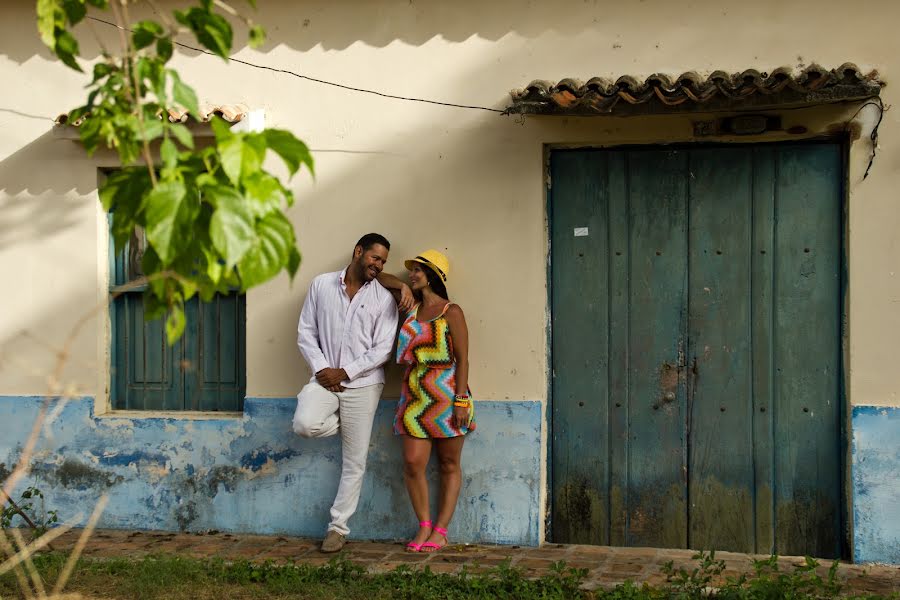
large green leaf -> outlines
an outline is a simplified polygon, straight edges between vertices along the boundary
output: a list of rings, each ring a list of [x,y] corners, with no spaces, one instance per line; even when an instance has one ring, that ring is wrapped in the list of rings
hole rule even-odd
[[[79,129],[79,136],[81,141],[84,146],[86,151],[89,156],[93,154],[99,146],[102,141],[101,136],[101,128],[103,124],[102,119],[95,116],[94,118],[86,118]]]
[[[282,213],[276,212],[268,215],[256,224],[257,241],[242,259],[238,267],[241,276],[242,286],[245,290],[269,280],[299,257],[291,256],[291,250],[294,246],[294,232],[292,226]]]
[[[220,158],[222,167],[231,182],[237,186],[243,176],[258,172],[261,168],[265,153],[265,143],[260,137],[249,134],[233,135],[217,144],[220,154]]]
[[[186,324],[186,319],[182,302],[171,304],[166,321],[166,325],[167,341],[170,346],[174,344],[183,334]]]
[[[63,0],[62,7],[70,25],[74,25],[80,22],[86,16],[86,7],[83,0]]]
[[[160,154],[164,167],[168,169],[174,169],[178,160],[178,152],[174,143],[170,138],[166,137],[161,144],[160,149]]]
[[[167,36],[158,38],[156,45],[157,56],[165,63],[169,61],[173,54],[173,43],[171,38]]]
[[[210,120],[210,124],[216,139],[217,145],[228,139],[237,135],[230,130],[230,125],[225,120],[218,116],[213,116]]]
[[[296,274],[301,262],[301,255],[299,251],[296,247],[296,243],[295,241],[290,250],[286,267],[292,280]]]
[[[37,0],[36,8],[37,16],[37,26],[43,43],[51,49],[55,49],[56,38],[55,31],[58,23],[62,25],[61,21],[63,16],[58,0]]]
[[[262,217],[274,211],[280,210],[283,196],[281,183],[275,177],[263,171],[259,171],[242,178],[247,197],[250,202],[251,209],[256,217]]]
[[[201,31],[196,31],[198,40],[209,49],[223,58],[227,59],[232,47],[233,39],[233,34],[232,29],[228,21],[223,17],[214,13],[209,13],[207,17],[203,22]]]
[[[238,185],[242,168],[244,146],[242,136],[238,135],[234,135],[218,143],[219,156],[222,168],[233,185]]]
[[[140,140],[151,141],[163,135],[164,127],[162,120],[158,118],[154,117],[153,118],[145,119],[141,125],[140,122],[135,122],[136,128],[136,133],[135,138]]]
[[[210,222],[210,236],[214,246],[225,260],[227,269],[230,269],[241,260],[257,239],[253,224],[253,216],[246,201],[236,190],[222,186],[214,186],[203,189],[205,196],[216,208]]]
[[[140,50],[154,43],[158,36],[162,36],[165,32],[162,26],[157,22],[149,20],[144,20],[135,24],[132,30],[132,41],[136,49]]]
[[[157,98],[158,102],[162,103],[166,103],[167,96],[166,91],[166,70],[162,61],[157,58],[149,56],[144,56],[137,60],[137,71],[141,80],[146,79]]]
[[[169,264],[174,257],[177,240],[176,233],[179,229],[184,229],[184,223],[179,223],[179,218],[183,218],[187,215],[181,210],[187,197],[187,191],[183,183],[179,181],[159,183],[145,198],[143,211],[145,216],[147,238],[149,243],[153,247],[164,265]]]
[[[72,34],[64,30],[63,31],[57,30],[56,37],[56,41],[54,49],[56,54],[64,64],[77,71],[82,72],[82,70],[75,60],[79,53],[79,46],[77,41]]]
[[[100,80],[106,77],[116,70],[116,67],[108,63],[102,62],[94,65],[93,72],[93,76],[92,83],[95,83]]]
[[[312,174],[314,174],[314,164],[313,159],[306,144],[301,141],[288,131],[277,129],[266,129],[264,133],[267,145],[272,150],[278,154],[287,165],[292,176],[299,170],[301,164],[305,164]]]
[[[215,249],[204,245],[201,249],[206,262],[206,269],[205,274],[213,284],[218,284],[224,272],[225,268],[224,262],[219,259],[219,255],[216,253]]]
[[[226,60],[232,46],[233,33],[230,25],[226,19],[219,15],[211,12],[211,7],[193,7],[187,11],[175,11],[176,20],[191,29],[199,42],[209,50]]]
[[[151,184],[148,171],[144,168],[131,167],[112,172],[103,183],[99,190],[100,201],[104,209],[113,214],[112,225],[112,233],[116,249],[122,249],[130,236],[136,223],[136,219],[143,201],[143,197],[150,188]]]
[[[187,127],[180,123],[173,123],[168,125],[168,129],[183,146],[190,149],[194,148],[193,136]]]
[[[189,86],[183,83],[177,72],[173,70],[168,70],[169,75],[173,82],[172,91],[174,101],[183,107],[196,118],[200,119],[199,110],[199,103],[195,91]]]

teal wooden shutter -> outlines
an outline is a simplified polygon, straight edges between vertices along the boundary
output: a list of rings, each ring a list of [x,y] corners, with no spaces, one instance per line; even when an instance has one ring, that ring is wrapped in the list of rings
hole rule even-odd
[[[122,292],[111,304],[112,338],[111,358],[112,376],[112,405],[115,409],[140,410],[241,411],[245,392],[245,348],[246,296],[242,294],[217,295],[208,303],[201,302],[197,296],[185,304],[187,323],[183,337],[170,347],[166,340],[164,322],[160,320],[146,321],[144,317],[143,287]],[[136,241],[133,237],[122,253],[115,253],[111,243],[111,290],[116,291],[139,275],[140,253],[135,251]]]

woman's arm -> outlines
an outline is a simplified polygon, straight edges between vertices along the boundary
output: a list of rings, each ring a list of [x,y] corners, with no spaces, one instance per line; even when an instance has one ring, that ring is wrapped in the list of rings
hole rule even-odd
[[[468,332],[465,317],[461,308],[454,304],[447,311],[446,316],[453,344],[456,363],[456,396],[468,396],[468,385],[469,363],[468,357],[469,345]],[[454,417],[457,427],[463,427],[468,425],[471,407],[471,399],[469,399],[469,407],[465,408],[454,406]]]

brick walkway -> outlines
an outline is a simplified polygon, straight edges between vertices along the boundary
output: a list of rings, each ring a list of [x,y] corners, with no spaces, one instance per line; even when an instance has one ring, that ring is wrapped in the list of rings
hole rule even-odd
[[[402,543],[352,541],[345,546],[344,555],[353,562],[365,564],[372,573],[391,570],[400,565],[428,566],[433,572],[456,573],[465,565],[469,571],[491,568],[509,559],[513,566],[521,568],[531,577],[546,574],[555,561],[565,561],[567,566],[589,569],[585,588],[612,587],[627,580],[657,584],[666,581],[660,567],[670,559],[678,567],[693,568],[692,551],[658,549],[549,544],[539,547],[471,545],[452,545],[435,554],[406,553]],[[141,557],[151,554],[176,554],[200,558],[247,559],[257,561],[294,562],[315,565],[326,564],[334,555],[321,554],[316,540],[276,536],[235,535],[219,533],[201,534],[97,530],[83,553],[90,557]],[[842,564],[839,568],[839,577],[849,591],[883,594],[900,593],[900,567]],[[751,555],[722,552],[715,557],[726,562],[725,576],[751,571]],[[52,543],[55,550],[70,550],[81,531],[69,531]],[[796,557],[780,558],[781,570],[790,570],[803,560]],[[830,563],[820,560],[822,575],[826,573]]]

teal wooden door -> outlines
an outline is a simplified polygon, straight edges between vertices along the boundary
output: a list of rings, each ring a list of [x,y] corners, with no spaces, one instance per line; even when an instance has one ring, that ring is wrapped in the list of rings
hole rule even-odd
[[[550,193],[552,349],[551,536],[559,542],[726,550],[835,557],[843,551],[841,387],[842,148],[836,143],[561,151],[552,152]]]

